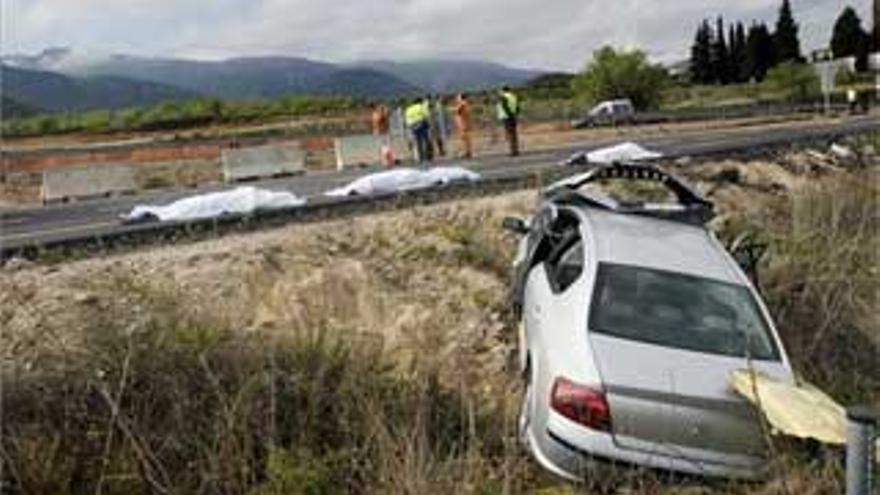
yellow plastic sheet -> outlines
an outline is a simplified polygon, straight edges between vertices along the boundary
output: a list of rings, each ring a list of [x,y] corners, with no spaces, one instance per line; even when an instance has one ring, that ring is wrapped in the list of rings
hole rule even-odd
[[[827,444],[838,445],[845,445],[847,436],[846,410],[829,396],[811,384],[803,381],[797,384],[779,381],[760,373],[747,370],[739,370],[732,373],[731,384],[735,390],[762,411],[767,421],[776,433],[804,439],[813,439]],[[880,439],[876,447],[880,453]],[[880,462],[880,455],[875,458]]]
[[[808,383],[793,384],[775,380],[763,374],[746,370],[738,370],[733,373],[732,384],[735,390],[762,411],[770,425],[783,434],[805,439],[814,439],[824,443],[842,445],[846,444],[846,411],[825,393]]]

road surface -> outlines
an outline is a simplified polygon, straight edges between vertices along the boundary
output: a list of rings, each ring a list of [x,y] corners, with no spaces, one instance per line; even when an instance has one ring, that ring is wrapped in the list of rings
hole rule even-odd
[[[119,218],[139,204],[166,204],[183,197],[235,187],[231,185],[216,184],[194,189],[156,191],[140,194],[29,208],[0,210],[0,247],[5,252],[28,246],[37,246],[90,236],[102,237],[126,230]],[[662,153],[670,158],[747,152],[814,140],[829,140],[839,136],[880,130],[880,118],[872,116],[845,120],[837,123],[802,124],[752,129],[719,130],[651,138],[638,141],[642,146]],[[471,161],[446,162],[442,164],[464,166],[481,174],[483,178],[489,179],[520,174],[526,175],[556,167],[574,152],[587,151],[618,143],[618,140],[609,142],[592,142],[526,153],[519,157],[487,156]],[[360,176],[377,171],[374,169],[358,169],[339,172],[316,172],[294,177],[271,179],[248,183],[255,186],[277,191],[286,190],[324,205],[333,201],[321,197],[324,192],[348,183]]]

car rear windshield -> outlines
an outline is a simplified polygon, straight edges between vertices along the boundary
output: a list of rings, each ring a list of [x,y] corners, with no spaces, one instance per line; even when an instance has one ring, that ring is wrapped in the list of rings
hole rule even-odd
[[[597,284],[590,311],[590,331],[620,338],[668,347],[720,355],[752,358],[758,360],[779,360],[779,354],[766,322],[750,291],[743,286],[671,272],[632,266],[602,263],[599,267]]]

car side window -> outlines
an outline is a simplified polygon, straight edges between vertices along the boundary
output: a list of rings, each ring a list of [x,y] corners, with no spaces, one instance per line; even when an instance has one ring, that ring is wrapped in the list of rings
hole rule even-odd
[[[555,280],[559,292],[564,292],[579,278],[583,271],[584,261],[583,243],[579,238],[575,243],[564,252],[560,258],[555,271]]]
[[[552,287],[555,293],[560,293],[564,292],[579,279],[583,272],[584,268],[584,244],[576,230],[570,232],[565,242],[561,243],[547,261],[547,272]]]

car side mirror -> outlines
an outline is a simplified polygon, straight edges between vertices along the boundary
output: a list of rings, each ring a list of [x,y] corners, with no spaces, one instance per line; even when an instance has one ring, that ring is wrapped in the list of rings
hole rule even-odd
[[[525,235],[529,233],[529,228],[525,220],[521,218],[517,217],[505,217],[502,222],[502,226],[505,230],[509,231],[518,235]]]

